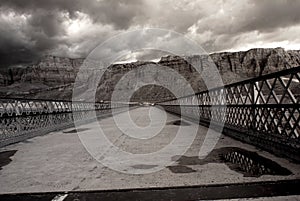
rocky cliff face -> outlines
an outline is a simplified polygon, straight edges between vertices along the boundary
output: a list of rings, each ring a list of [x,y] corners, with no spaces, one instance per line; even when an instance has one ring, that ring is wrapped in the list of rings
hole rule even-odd
[[[236,52],[230,53],[226,52],[220,53],[215,53],[210,55],[213,60],[221,72],[234,72],[241,75],[253,77],[268,73],[285,69],[297,66],[299,66],[300,62],[300,50],[286,51],[281,48],[276,48],[274,49],[252,49],[248,51],[244,52]]]
[[[16,83],[41,83],[45,84],[49,86],[54,86],[61,85],[74,82],[76,74],[79,68],[83,64],[84,59],[77,59],[63,58],[52,56],[44,56],[38,63],[27,66],[12,66],[5,70],[0,71],[0,85],[7,86]]]
[[[73,84],[80,66],[83,64],[84,59],[77,59],[63,58],[52,56],[46,56],[37,63],[27,66],[14,66],[0,70],[0,96],[11,97],[43,98],[70,99],[72,95]],[[285,69],[300,66],[300,50],[290,51],[286,51],[281,48],[269,49],[253,49],[243,52],[224,52],[211,54],[210,57],[218,68],[224,84],[227,84]],[[205,89],[204,83],[191,64],[196,61],[201,63],[206,59],[201,56],[187,56],[183,58],[178,56],[168,56],[164,57],[158,62],[138,62],[123,64],[115,64],[109,67],[108,71],[104,75],[97,90],[97,100],[109,100],[116,84],[127,73],[142,66],[149,65],[163,66],[168,67],[178,72],[189,82],[195,91],[200,91]],[[151,100],[151,98],[160,99],[166,99],[172,97],[169,91],[153,85],[154,86],[144,87],[134,94],[133,100]],[[131,81],[139,76],[137,69],[131,76]],[[128,83],[121,87],[128,90],[132,86]],[[88,85],[82,86],[82,90],[88,90]]]

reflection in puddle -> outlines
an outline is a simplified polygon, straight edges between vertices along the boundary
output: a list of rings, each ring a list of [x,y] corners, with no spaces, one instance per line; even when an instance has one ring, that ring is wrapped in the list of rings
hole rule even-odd
[[[177,121],[172,121],[167,123],[167,125],[171,125],[182,126],[189,126],[190,124],[184,121],[180,120],[175,120]]]
[[[85,131],[90,129],[88,128],[78,128],[80,129],[75,129],[64,131],[62,132],[64,133],[68,133],[66,134],[71,133],[75,133]]]
[[[288,175],[293,174],[287,169],[282,167],[278,164],[275,162],[271,160],[261,156],[254,152],[252,152],[237,148],[233,148],[229,151],[221,155],[221,159],[225,161],[225,162],[229,167],[230,168],[236,171],[240,172],[244,174],[244,176],[254,176],[258,177],[262,175]]]
[[[192,157],[184,156],[175,156],[171,159],[174,161],[177,161],[179,166],[190,165],[203,165],[209,163],[225,163],[230,169],[240,173],[247,177],[258,177],[262,175],[288,175],[293,174],[289,170],[281,166],[275,162],[259,155],[255,152],[253,152],[243,149],[235,147],[223,147],[225,148],[216,149],[211,152],[206,158],[202,160],[197,157],[199,156],[190,156]]]
[[[12,160],[9,158],[11,157],[18,151],[16,150],[12,150],[8,151],[4,151],[0,152],[0,170],[2,170],[2,167],[8,165]]]

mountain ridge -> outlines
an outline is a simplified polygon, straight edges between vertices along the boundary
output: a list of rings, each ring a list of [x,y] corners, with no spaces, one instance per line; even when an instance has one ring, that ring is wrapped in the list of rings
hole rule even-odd
[[[71,100],[72,94],[73,84],[80,67],[84,63],[84,58],[69,58],[47,55],[36,63],[26,66],[14,66],[0,71],[0,97],[40,98],[47,99],[53,97],[60,99]],[[300,50],[285,50],[282,48],[255,48],[247,51],[233,52],[223,52],[213,53],[209,55],[219,71],[225,85],[235,82],[294,67],[300,66]],[[112,94],[113,88],[121,78],[124,75],[131,70],[135,69],[142,65],[149,65],[149,64],[165,66],[170,68],[182,74],[191,84],[192,88],[196,91],[206,90],[203,81],[196,74],[195,70],[186,60],[193,59],[204,59],[197,55],[180,57],[180,56],[169,55],[161,58],[158,62],[140,61],[131,63],[117,64],[112,64],[109,68],[109,72],[104,73],[101,83],[98,87],[97,92],[97,98],[100,100],[109,100]],[[136,99],[150,99],[150,95],[155,99],[165,99],[171,96],[169,92],[161,87],[156,87],[150,86],[151,90],[146,88],[135,94]],[[82,87],[87,89],[87,86]]]

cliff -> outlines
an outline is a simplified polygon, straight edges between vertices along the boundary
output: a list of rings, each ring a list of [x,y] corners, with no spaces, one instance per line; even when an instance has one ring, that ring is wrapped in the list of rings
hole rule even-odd
[[[63,58],[52,56],[45,56],[38,63],[27,66],[12,66],[8,68],[0,69],[0,97],[16,97],[37,98],[50,99],[48,98],[61,99],[71,99],[74,80],[80,67],[83,63],[84,59],[77,59]],[[223,52],[210,54],[210,57],[218,68],[224,84],[227,84],[262,75],[298,66],[300,65],[300,50],[294,50],[286,51],[281,48],[253,49],[242,52]],[[153,65],[169,67],[179,73],[189,82],[195,91],[200,91],[206,89],[203,81],[195,71],[195,69],[189,64],[195,61],[202,62],[205,58],[198,55],[181,57],[177,56],[170,56],[162,57],[159,62],[139,62],[111,65],[102,78],[97,90],[97,100],[109,100],[115,85],[117,84],[121,77],[130,71],[135,70],[131,75],[130,80],[135,79],[139,76],[138,66]],[[147,87],[143,87],[134,94],[131,100],[137,100],[166,99],[172,97],[169,91],[161,87],[152,85]],[[131,87],[129,82],[122,87],[127,90]],[[83,85],[81,90],[88,90],[88,85]]]

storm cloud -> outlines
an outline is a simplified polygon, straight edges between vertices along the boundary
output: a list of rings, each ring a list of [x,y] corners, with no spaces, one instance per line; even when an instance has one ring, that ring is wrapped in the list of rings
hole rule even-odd
[[[213,1],[201,0],[184,0],[180,1],[162,0],[132,0],[128,1],[122,0],[28,0],[0,0],[0,62],[2,66],[9,65],[13,63],[27,62],[46,54],[70,57],[84,57],[100,43],[113,36],[120,33],[146,27],[162,28],[178,32],[194,40],[208,52],[243,50],[256,47],[274,47],[281,46],[287,49],[300,49],[300,13],[300,1],[276,0],[272,1],[266,0],[217,0]],[[134,59],[146,58],[142,53],[134,53]]]

